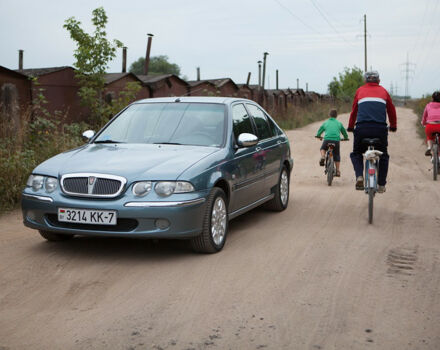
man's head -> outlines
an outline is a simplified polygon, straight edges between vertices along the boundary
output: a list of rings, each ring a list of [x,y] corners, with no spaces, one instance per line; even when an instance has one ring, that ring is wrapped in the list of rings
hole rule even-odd
[[[337,116],[337,110],[335,109],[330,109],[329,113],[329,117],[332,118],[336,118]]]
[[[379,77],[379,73],[376,71],[366,71],[364,75],[365,81],[368,83],[379,83],[380,81]]]
[[[432,100],[435,102],[440,102],[440,93],[439,91],[435,91],[432,95]]]

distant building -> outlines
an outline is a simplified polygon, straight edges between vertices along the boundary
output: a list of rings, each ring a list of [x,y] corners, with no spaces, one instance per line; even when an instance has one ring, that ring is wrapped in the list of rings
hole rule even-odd
[[[159,97],[180,96],[184,96],[188,94],[188,83],[183,80],[177,76],[172,74],[164,74],[162,75],[137,75],[137,78],[142,81],[142,84],[150,89],[150,97]]]
[[[75,68],[68,66],[60,67],[37,68],[17,70],[17,72],[25,75],[31,79],[36,78],[32,83],[32,93],[33,97],[37,96],[40,92],[43,94],[48,103],[44,107],[52,114],[56,112],[60,113],[65,116],[67,121],[79,121],[84,120],[87,116],[87,109],[80,104],[80,100],[78,95],[79,87],[78,81],[75,77]]]
[[[205,80],[195,80],[191,81],[187,81],[188,85],[189,85],[188,90],[188,94],[191,96],[219,96],[221,95],[221,91],[217,88],[217,86],[209,81]]]
[[[135,100],[143,99],[151,97],[151,92],[149,87],[143,84],[142,80],[140,80],[135,74],[127,72],[129,73],[106,73],[104,77],[105,83],[104,98],[107,103],[111,103],[114,99],[119,97],[121,92],[126,89],[127,83],[134,82],[138,82],[142,86],[140,90],[137,94]]]
[[[0,103],[2,106],[2,108],[10,108],[5,104],[12,103],[16,103],[22,113],[31,105],[32,99],[32,93],[31,82],[27,75],[14,71],[0,65]]]

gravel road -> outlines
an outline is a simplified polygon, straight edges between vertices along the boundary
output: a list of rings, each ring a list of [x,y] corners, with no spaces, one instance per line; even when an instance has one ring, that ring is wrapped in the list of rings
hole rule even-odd
[[[195,255],[182,242],[92,238],[77,238],[70,242],[50,243],[43,240],[37,232],[24,227],[18,210],[0,217],[0,349],[255,349],[440,349],[440,182],[434,183],[422,142],[415,132],[415,116],[410,110],[399,108],[398,113],[398,132],[389,136],[390,169],[387,193],[376,196],[374,225],[367,224],[367,195],[354,189],[354,176],[349,158],[351,142],[341,144],[342,177],[335,179],[331,188],[326,185],[322,167],[318,167],[319,143],[312,137],[321,123],[288,132],[295,160],[289,208],[281,214],[257,209],[231,221],[228,241],[222,253],[211,255]],[[347,114],[339,117],[347,126]]]

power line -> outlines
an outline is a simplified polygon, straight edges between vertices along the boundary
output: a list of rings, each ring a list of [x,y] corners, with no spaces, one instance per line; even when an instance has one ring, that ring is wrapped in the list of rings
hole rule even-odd
[[[328,17],[324,12],[317,4],[314,0],[310,0],[310,1],[312,4],[314,6],[321,16],[329,25],[341,39],[342,39],[348,44],[354,46],[354,45],[346,40],[334,26],[331,22]]]
[[[305,22],[298,16],[292,12],[289,8],[284,5],[278,0],[274,0],[278,5],[284,9],[293,17],[300,22],[306,27],[317,34],[323,35],[321,33],[311,26],[309,25]]]

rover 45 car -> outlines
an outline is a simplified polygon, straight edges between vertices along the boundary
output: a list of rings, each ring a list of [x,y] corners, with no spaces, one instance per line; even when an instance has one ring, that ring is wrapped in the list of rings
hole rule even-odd
[[[189,239],[194,250],[207,253],[214,253],[222,249],[226,241],[229,220],[262,204],[273,210],[282,211],[287,207],[289,198],[289,182],[293,164],[288,140],[284,132],[258,104],[247,99],[214,97],[176,97],[141,100],[131,104],[108,122],[98,133],[88,130],[82,135],[89,140],[83,146],[57,155],[45,161],[33,170],[22,193],[23,224],[39,231],[44,238],[50,241],[66,240],[78,235]]]

